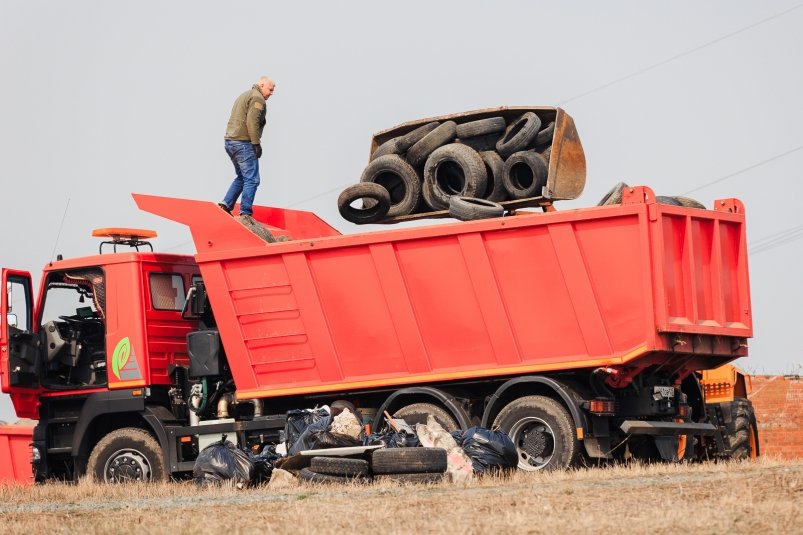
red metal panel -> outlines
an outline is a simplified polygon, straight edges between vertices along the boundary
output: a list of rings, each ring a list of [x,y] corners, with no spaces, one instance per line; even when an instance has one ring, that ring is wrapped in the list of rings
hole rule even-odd
[[[31,463],[32,457],[31,445],[33,432],[33,426],[15,425],[2,425],[0,429],[0,485],[32,485],[34,481],[33,472]]]

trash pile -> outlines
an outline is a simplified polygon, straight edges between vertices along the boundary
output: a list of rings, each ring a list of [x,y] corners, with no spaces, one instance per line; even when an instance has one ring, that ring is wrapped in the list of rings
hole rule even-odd
[[[477,475],[515,469],[518,463],[517,449],[505,432],[475,427],[449,433],[430,415],[425,424],[408,425],[404,420],[387,416],[389,430],[366,435],[358,411],[352,407],[336,406],[288,412],[285,430],[285,442],[275,447],[266,447],[259,453],[242,450],[223,436],[200,452],[192,473],[197,486],[229,485],[240,488],[268,483],[270,487],[277,488],[302,484],[338,483],[365,484],[373,482],[416,483],[459,482],[469,482]]]
[[[338,209],[345,219],[357,224],[373,223],[400,216],[448,209],[451,216],[463,220],[498,217],[504,214],[503,201],[539,197],[547,179],[555,127],[554,120],[545,125],[535,112],[529,111],[508,123],[504,117],[468,118],[459,124],[454,121],[434,121],[385,142],[375,150],[358,183],[344,189],[338,199]]]

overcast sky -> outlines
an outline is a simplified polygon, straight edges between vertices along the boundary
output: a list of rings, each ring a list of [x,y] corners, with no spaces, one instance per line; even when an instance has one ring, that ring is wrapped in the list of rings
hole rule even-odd
[[[755,373],[801,373],[803,358],[797,336],[801,325],[803,238],[803,175],[803,68],[803,5],[792,2],[497,1],[317,2],[4,2],[0,3],[0,178],[4,187],[2,217],[2,265],[31,271],[35,279],[54,251],[70,258],[97,252],[91,229],[106,226],[131,226],[157,229],[156,250],[195,252],[185,227],[137,210],[130,192],[220,201],[232,177],[231,164],[223,149],[223,135],[233,99],[266,73],[277,81],[276,92],[269,102],[258,203],[314,211],[345,234],[364,230],[340,219],[335,202],[341,188],[357,181],[367,161],[371,133],[417,118],[501,105],[560,105],[574,118],[586,153],[588,177],[584,195],[558,209],[593,205],[617,181],[651,186],[659,195],[690,194],[710,207],[716,198],[738,197],[746,204],[755,336],[742,366]],[[9,399],[0,396],[0,420],[14,420]]]

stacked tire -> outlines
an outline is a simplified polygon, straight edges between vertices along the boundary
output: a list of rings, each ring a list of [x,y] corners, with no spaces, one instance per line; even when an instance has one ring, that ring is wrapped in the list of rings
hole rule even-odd
[[[305,483],[317,484],[336,483],[340,484],[359,483],[367,483],[371,481],[371,475],[369,462],[363,459],[358,459],[338,457],[312,457],[310,467],[301,470],[298,477]]]
[[[310,467],[301,470],[299,477],[305,484],[358,484],[371,482],[412,483],[437,483],[443,480],[447,467],[447,451],[439,448],[409,447],[411,448],[384,448],[373,451],[370,460],[336,457],[312,457]]]
[[[539,197],[546,183],[555,123],[551,122],[545,125],[535,112],[527,112],[509,123],[500,116],[462,122],[448,121],[427,123],[405,134],[386,141],[375,150],[368,165],[364,170],[359,183],[345,188],[338,200],[338,209],[344,218],[357,224],[370,223],[412,214],[446,210],[457,219],[476,219],[501,216],[504,210],[499,203],[509,200]]]

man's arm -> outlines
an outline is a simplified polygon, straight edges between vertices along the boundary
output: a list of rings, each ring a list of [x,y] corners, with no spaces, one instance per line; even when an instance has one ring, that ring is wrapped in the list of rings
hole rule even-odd
[[[260,138],[261,120],[262,114],[265,108],[265,103],[258,100],[253,100],[249,103],[246,118],[246,122],[248,133],[250,140],[253,145],[260,145]]]

